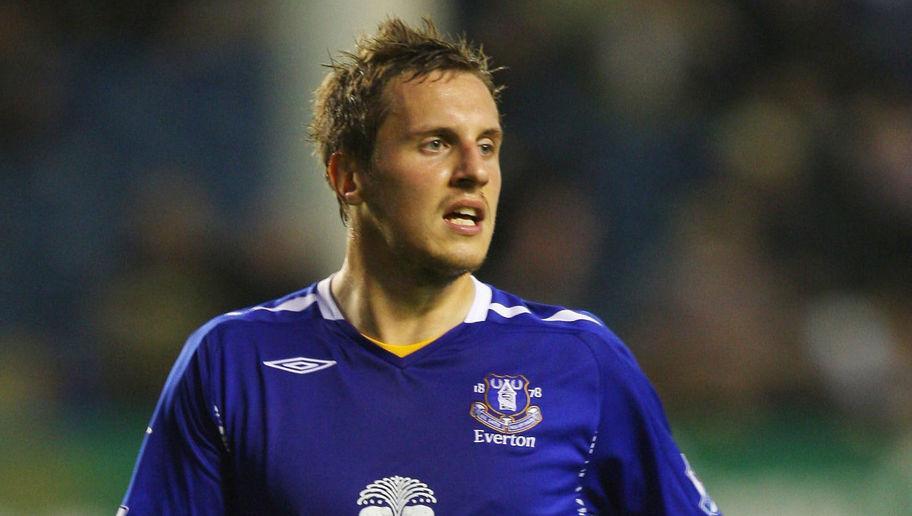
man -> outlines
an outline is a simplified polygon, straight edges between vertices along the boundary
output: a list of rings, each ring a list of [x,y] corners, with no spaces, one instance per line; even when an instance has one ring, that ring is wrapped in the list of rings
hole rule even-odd
[[[121,512],[132,515],[177,513],[418,515],[719,514],[715,506],[673,442],[658,399],[627,349],[598,319],[585,313],[530,303],[480,282],[470,274],[482,265],[492,236],[501,182],[499,153],[503,138],[494,85],[485,55],[463,41],[445,41],[429,22],[417,31],[394,19],[383,23],[375,37],[360,40],[357,51],[335,64],[317,93],[312,131],[349,232],[345,262],[336,274],[287,297],[213,319],[190,338],[168,379],[150,425]]]

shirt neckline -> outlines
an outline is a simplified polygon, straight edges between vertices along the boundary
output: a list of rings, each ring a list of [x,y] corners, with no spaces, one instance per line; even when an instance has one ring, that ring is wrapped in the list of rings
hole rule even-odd
[[[462,334],[464,329],[475,327],[474,323],[482,322],[486,320],[493,293],[491,287],[471,276],[475,289],[475,296],[466,316],[463,321],[445,332],[429,344],[403,357],[398,356],[372,342],[358,331],[342,314],[331,293],[330,284],[334,274],[317,283],[315,291],[316,300],[321,316],[325,319],[336,323],[336,327],[344,333],[349,339],[373,355],[394,366],[404,368],[441,349],[448,347],[447,343],[453,341],[457,335]]]
[[[475,289],[473,301],[462,323],[475,323],[485,321],[490,307],[493,293],[491,287],[478,280],[474,275],[470,275]],[[330,320],[345,320],[331,292],[330,285],[335,273],[318,282],[316,289],[316,299],[322,318]]]

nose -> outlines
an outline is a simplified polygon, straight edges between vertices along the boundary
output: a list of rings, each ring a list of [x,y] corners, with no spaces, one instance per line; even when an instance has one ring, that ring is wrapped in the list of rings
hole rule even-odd
[[[473,142],[472,144],[462,145],[459,154],[459,161],[455,167],[450,185],[462,188],[471,188],[484,186],[490,179],[491,170],[488,169],[493,165],[489,160],[497,158],[487,158],[482,154],[482,150]]]

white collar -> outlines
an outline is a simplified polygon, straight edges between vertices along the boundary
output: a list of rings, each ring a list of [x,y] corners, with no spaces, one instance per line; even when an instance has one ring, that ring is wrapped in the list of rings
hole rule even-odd
[[[474,276],[470,275],[474,285],[475,295],[472,303],[464,320],[465,323],[473,323],[485,321],[491,303],[492,295],[492,291],[490,287],[476,279]],[[318,282],[316,290],[316,298],[319,309],[323,318],[331,320],[340,320],[344,318],[331,292],[330,285],[334,274]]]

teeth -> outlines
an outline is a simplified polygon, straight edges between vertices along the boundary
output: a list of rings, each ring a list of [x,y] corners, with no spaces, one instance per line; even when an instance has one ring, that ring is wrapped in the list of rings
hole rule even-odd
[[[477,213],[475,209],[467,207],[463,207],[456,210],[455,211],[456,214],[468,217],[477,218]]]
[[[451,223],[462,226],[476,226],[480,218],[478,209],[470,207],[458,207],[444,217]]]

